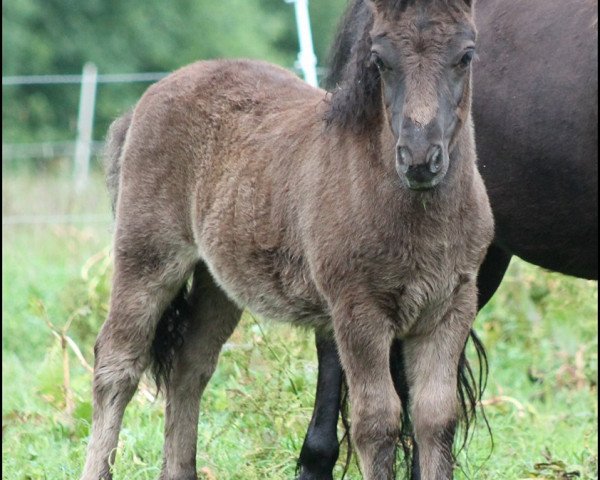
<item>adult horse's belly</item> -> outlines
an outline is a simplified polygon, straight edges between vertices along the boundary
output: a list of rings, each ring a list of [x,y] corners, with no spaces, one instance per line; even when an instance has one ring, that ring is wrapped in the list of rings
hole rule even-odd
[[[508,251],[540,266],[568,274],[597,279],[598,241],[598,149],[597,4],[588,0],[528,2],[527,15],[522,15],[519,2],[488,0],[479,5],[477,22],[480,35],[478,42],[479,61],[474,66],[473,112],[480,171],[485,182],[495,218],[496,243]]]

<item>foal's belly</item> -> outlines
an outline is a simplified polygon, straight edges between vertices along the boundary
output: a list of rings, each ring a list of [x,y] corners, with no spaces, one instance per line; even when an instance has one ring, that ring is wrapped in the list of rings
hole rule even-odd
[[[330,327],[329,311],[326,301],[318,291],[307,263],[301,252],[292,249],[289,242],[281,241],[266,228],[254,230],[229,224],[221,214],[214,212],[203,223],[201,247],[201,254],[216,281],[237,304],[264,318],[313,327]],[[358,264],[342,281],[358,291],[370,291],[372,301],[387,314],[396,326],[398,336],[424,333],[434,327],[443,317],[452,304],[454,295],[458,288],[471,277],[456,261],[456,257],[448,252],[443,258],[438,258],[432,268],[426,269],[415,265],[429,263],[416,260],[409,265],[403,265],[396,259],[390,259],[370,274],[365,274],[369,268]]]
[[[310,326],[320,326],[327,323],[326,307],[314,284],[310,271],[301,251],[286,235],[285,229],[274,220],[270,200],[252,180],[241,178],[235,186],[224,186],[216,196],[219,200],[197,214],[196,239],[202,260],[206,263],[216,281],[232,300],[243,308],[247,308],[253,313],[265,318]]]
[[[326,309],[311,280],[310,275],[302,259],[293,257],[286,249],[275,249],[261,250],[241,246],[235,250],[223,251],[217,246],[205,251],[204,259],[216,281],[240,307],[247,308],[254,314],[264,318],[315,327],[327,323]]]
[[[226,247],[221,243],[205,250],[204,258],[217,282],[237,304],[264,318],[312,327],[329,328],[331,324],[326,302],[317,290],[307,265],[302,257],[293,255],[285,248],[257,249],[255,245],[239,245],[235,248]],[[385,312],[396,326],[396,332],[399,337],[427,333],[442,319],[452,304],[454,294],[467,277],[459,272],[449,264],[433,274],[413,271],[400,276],[394,264],[390,261],[389,272],[377,271],[381,278],[397,277],[397,282],[380,284],[373,282],[366,286],[372,293],[371,299],[380,311]],[[361,276],[352,281],[346,277],[347,284],[364,285],[370,276]],[[360,267],[355,272],[365,272]]]

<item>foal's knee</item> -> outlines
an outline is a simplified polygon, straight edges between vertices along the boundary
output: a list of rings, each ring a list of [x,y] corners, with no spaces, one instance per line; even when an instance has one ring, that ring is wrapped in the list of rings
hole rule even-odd
[[[383,399],[377,404],[373,403],[370,407],[376,407],[369,411],[360,410],[353,414],[352,437],[361,458],[366,465],[370,465],[376,471],[364,473],[367,478],[389,478],[393,467],[397,445],[400,433],[400,425],[401,407],[399,399],[395,396]]]
[[[432,391],[429,395],[415,398],[412,409],[412,420],[416,439],[419,444],[430,443],[434,443],[440,445],[451,446],[454,435],[457,419],[457,404],[454,396],[446,395],[439,395],[439,392]]]

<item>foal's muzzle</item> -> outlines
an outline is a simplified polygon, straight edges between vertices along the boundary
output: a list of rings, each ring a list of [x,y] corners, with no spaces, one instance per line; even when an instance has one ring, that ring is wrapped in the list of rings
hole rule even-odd
[[[444,151],[440,145],[431,144],[422,159],[416,158],[408,145],[402,145],[398,146],[396,152],[396,168],[398,173],[410,189],[417,190],[426,190],[435,187],[444,178],[446,171],[445,164],[446,164]]]

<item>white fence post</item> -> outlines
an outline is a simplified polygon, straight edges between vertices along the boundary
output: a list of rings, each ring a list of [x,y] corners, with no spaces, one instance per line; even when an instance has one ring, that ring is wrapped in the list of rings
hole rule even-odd
[[[74,163],[75,189],[79,194],[87,185],[91,152],[92,136],[94,115],[95,101],[97,82],[97,68],[94,63],[89,62],[84,65],[82,75],[77,127],[77,137],[75,150]]]
[[[298,57],[298,62],[302,70],[305,81],[311,85],[316,87],[318,83],[316,70],[317,60],[314,50],[311,31],[308,6],[308,0],[286,0],[286,3],[295,3],[295,13],[300,49]]]

